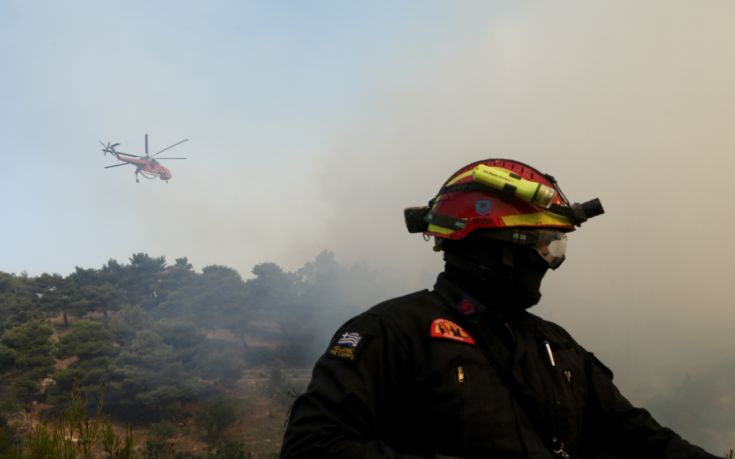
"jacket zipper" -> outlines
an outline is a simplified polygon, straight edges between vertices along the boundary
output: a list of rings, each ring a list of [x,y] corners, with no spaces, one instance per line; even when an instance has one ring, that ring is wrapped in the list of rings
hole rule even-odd
[[[470,442],[469,435],[467,428],[465,416],[466,416],[465,406],[468,402],[466,392],[468,388],[464,383],[466,377],[464,368],[461,365],[456,367],[455,374],[459,392],[461,397],[461,401],[458,426],[458,432],[461,451],[468,451]],[[461,453],[460,456],[464,456]]]
[[[458,366],[456,369],[456,375],[458,383],[463,383],[465,378],[464,370],[463,370],[462,366]]]

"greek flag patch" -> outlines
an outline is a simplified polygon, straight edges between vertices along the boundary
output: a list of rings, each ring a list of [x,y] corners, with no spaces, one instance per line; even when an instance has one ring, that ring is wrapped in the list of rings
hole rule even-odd
[[[354,332],[344,332],[339,339],[336,344],[350,347],[354,348],[358,345],[362,338],[361,334]]]
[[[327,355],[336,358],[352,362],[356,361],[357,357],[358,347],[363,340],[363,336],[359,332],[346,331],[335,336],[327,351]]]

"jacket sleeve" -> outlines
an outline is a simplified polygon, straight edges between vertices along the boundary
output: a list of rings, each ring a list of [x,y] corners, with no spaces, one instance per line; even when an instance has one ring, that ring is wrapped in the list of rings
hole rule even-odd
[[[590,352],[588,362],[588,371],[591,395],[590,403],[596,431],[593,436],[599,445],[604,445],[610,452],[603,456],[607,459],[621,458],[660,459],[719,459],[711,454],[683,439],[669,428],[663,427],[644,409],[635,407],[622,395],[612,381],[612,372],[594,356]]]
[[[406,354],[395,337],[378,316],[363,314],[346,323],[334,336],[325,354],[319,359],[314,368],[311,381],[305,393],[297,398],[292,408],[280,455],[280,459],[326,459],[333,458],[348,459],[352,458],[369,459],[385,458],[398,459],[417,459],[424,456],[399,454],[386,445],[383,433],[389,423],[389,409],[400,394],[398,385]]]

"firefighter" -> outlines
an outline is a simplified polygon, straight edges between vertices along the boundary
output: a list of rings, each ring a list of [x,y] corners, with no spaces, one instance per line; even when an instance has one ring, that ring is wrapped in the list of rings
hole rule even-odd
[[[488,159],[467,165],[451,176],[426,207],[405,209],[408,231],[435,237],[435,249],[444,255],[445,267],[433,288],[384,302],[351,319],[336,332],[323,356],[316,363],[308,390],[294,402],[281,450],[281,459],[465,458],[470,459],[586,459],[605,458],[677,459],[716,458],[657,423],[645,409],[635,407],[615,388],[612,372],[559,326],[526,311],[541,300],[540,285],[547,270],[559,268],[565,257],[567,234],[587,220],[604,212],[599,200],[571,204],[552,177],[516,160]]]

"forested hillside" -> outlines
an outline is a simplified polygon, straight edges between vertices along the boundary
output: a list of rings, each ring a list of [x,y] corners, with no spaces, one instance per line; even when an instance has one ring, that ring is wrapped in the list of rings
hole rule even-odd
[[[9,447],[34,416],[49,420],[66,408],[75,382],[91,410],[99,388],[104,386],[104,408],[114,421],[135,426],[155,426],[163,422],[175,422],[190,414],[194,405],[221,400],[235,390],[246,372],[258,370],[273,383],[282,382],[281,369],[309,368],[338,324],[366,305],[359,303],[376,287],[370,283],[374,276],[365,268],[339,266],[330,252],[324,252],[295,272],[286,272],[274,263],[261,263],[252,269],[252,278],[244,281],[235,270],[222,266],[207,266],[197,273],[185,257],[168,264],[164,257],[152,257],[144,253],[134,254],[125,265],[112,259],[99,269],[77,267],[71,275],[45,274],[35,277],[0,272],[0,453]]]
[[[364,266],[344,267],[337,263],[333,254],[327,250],[292,273],[271,262],[256,265],[246,281],[232,268],[211,265],[196,272],[185,257],[172,262],[143,253],[134,254],[125,264],[112,259],[99,269],[79,267],[67,276],[46,273],[36,277],[0,272],[0,458],[20,459],[41,457],[50,459],[82,457],[238,459],[276,457],[286,414],[294,397],[307,383],[311,366],[341,322],[386,296],[384,279]],[[665,389],[649,404],[659,419],[702,445],[732,444],[732,363],[726,360],[711,374],[698,375]],[[94,456],[82,455],[84,413],[98,425]],[[52,427],[56,419],[77,419],[60,431]],[[59,451],[69,447],[76,455],[43,455],[40,451]],[[118,450],[106,454],[103,437]],[[104,402],[103,412],[95,411],[100,394]]]

